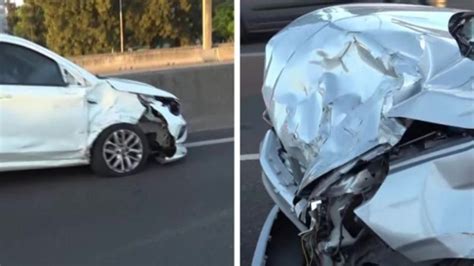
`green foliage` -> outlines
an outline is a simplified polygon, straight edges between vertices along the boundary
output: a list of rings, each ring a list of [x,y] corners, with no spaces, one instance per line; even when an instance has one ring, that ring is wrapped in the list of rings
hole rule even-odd
[[[15,35],[28,39],[45,46],[61,54],[70,56],[94,53],[106,53],[120,50],[120,39],[119,0],[25,0],[25,4],[9,14],[8,19],[9,27]],[[157,47],[191,45],[199,43],[201,36],[201,0],[123,0],[123,10],[125,48],[153,48]],[[215,0],[216,5],[215,14],[215,32],[218,38],[228,40],[233,38],[233,5],[231,0]]]
[[[46,37],[47,46],[51,49],[65,55],[80,55],[90,53],[97,53],[110,52],[116,47],[119,42],[118,30],[119,26],[119,21],[117,17],[118,11],[118,7],[113,5],[112,1],[104,0],[91,1],[87,0],[61,1],[53,0],[42,0],[41,5],[44,11],[45,17],[44,22],[47,30]]]
[[[227,0],[217,5],[214,13],[213,22],[214,31],[215,31],[217,39],[225,40],[225,41],[229,40],[233,40],[234,34],[234,6],[232,0]]]
[[[132,26],[134,30],[134,36],[140,41],[143,46],[153,47],[167,43],[173,46],[194,44],[200,35],[200,6],[196,5],[197,0],[146,0],[142,1],[142,5],[147,7],[141,14],[141,19],[136,23],[129,23],[128,27]],[[136,15],[133,11],[128,17]]]
[[[45,46],[45,35],[44,14],[42,8],[36,4],[36,1],[30,0],[25,2],[29,3],[20,8],[11,12],[12,15],[7,18],[9,26],[14,26],[10,28],[12,33],[15,35],[25,38]]]
[[[8,11],[8,16],[6,17],[8,28],[8,33],[12,34],[13,32],[13,30],[12,30],[18,22],[19,20],[19,18],[17,14],[15,6],[11,4],[6,4]]]

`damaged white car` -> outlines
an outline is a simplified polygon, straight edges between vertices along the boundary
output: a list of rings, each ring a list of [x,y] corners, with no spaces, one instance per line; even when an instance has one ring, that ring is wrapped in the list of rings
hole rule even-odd
[[[266,108],[266,119],[272,126],[262,142],[260,154],[264,185],[278,207],[268,218],[260,237],[252,265],[281,265],[273,258],[277,249],[279,258],[283,258],[283,248],[275,249],[275,223],[284,216],[299,230],[299,252],[291,254],[293,265],[474,265],[474,12],[409,5],[359,4],[330,7],[315,11],[296,20],[272,39],[267,46],[263,95]]]
[[[105,176],[123,176],[135,173],[143,167],[150,155],[154,156],[161,162],[170,162],[184,157],[187,151],[184,145],[187,135],[186,123],[181,114],[179,101],[174,95],[146,84],[127,80],[97,77],[71,62],[44,48],[26,40],[8,35],[0,34],[0,171],[32,169],[90,164],[95,173]]]

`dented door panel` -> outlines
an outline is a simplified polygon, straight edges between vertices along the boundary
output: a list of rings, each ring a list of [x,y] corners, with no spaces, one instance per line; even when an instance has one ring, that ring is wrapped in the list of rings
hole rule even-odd
[[[12,86],[8,85],[0,85],[0,117],[0,164],[6,164],[14,162],[24,162],[26,166],[31,162],[39,161],[72,160],[83,160],[86,156],[86,141],[88,132],[87,109],[85,98],[86,89],[81,87]]]

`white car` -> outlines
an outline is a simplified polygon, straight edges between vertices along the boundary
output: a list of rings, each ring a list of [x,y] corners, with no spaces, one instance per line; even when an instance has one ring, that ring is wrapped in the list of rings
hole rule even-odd
[[[283,257],[293,265],[302,265],[305,260],[311,265],[330,266],[354,265],[453,266],[474,266],[474,12],[414,5],[372,4],[337,5],[318,10],[299,18],[272,38],[266,48],[265,78],[262,91],[266,108],[265,119],[272,127],[265,136],[259,153],[264,186],[282,214],[276,208],[272,211],[263,227],[252,265],[277,265],[269,263]],[[278,244],[277,239],[288,232],[299,236],[293,244],[285,239]],[[283,229],[292,223],[297,231]]]
[[[145,164],[149,155],[154,155],[161,162],[170,162],[184,157],[187,151],[184,145],[187,135],[186,123],[180,112],[180,105],[176,96],[146,84],[128,80],[97,77],[66,59],[40,46],[26,40],[8,35],[0,34],[0,172],[5,171],[69,166],[90,164],[95,173],[105,176],[123,176],[135,173]]]

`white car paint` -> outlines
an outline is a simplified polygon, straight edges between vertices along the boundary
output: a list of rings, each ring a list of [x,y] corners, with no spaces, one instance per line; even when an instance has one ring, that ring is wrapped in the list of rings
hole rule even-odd
[[[90,163],[90,149],[98,135],[105,129],[114,124],[125,123],[137,125],[145,131],[162,129],[164,124],[168,132],[158,134],[156,140],[161,146],[166,145],[160,137],[164,134],[168,134],[174,138],[175,155],[159,159],[163,162],[176,160],[185,156],[187,151],[183,144],[187,137],[186,122],[181,115],[172,114],[168,108],[154,96],[178,100],[173,94],[146,84],[128,80],[99,78],[68,60],[38,45],[23,39],[0,33],[0,44],[5,43],[27,48],[53,60],[60,68],[67,86],[33,86],[0,84],[0,171],[32,169],[79,165]],[[146,108],[139,99],[139,95],[144,95],[150,102]],[[140,124],[141,119],[146,116],[148,120],[146,126]],[[151,109],[155,110],[161,117],[152,117]]]

